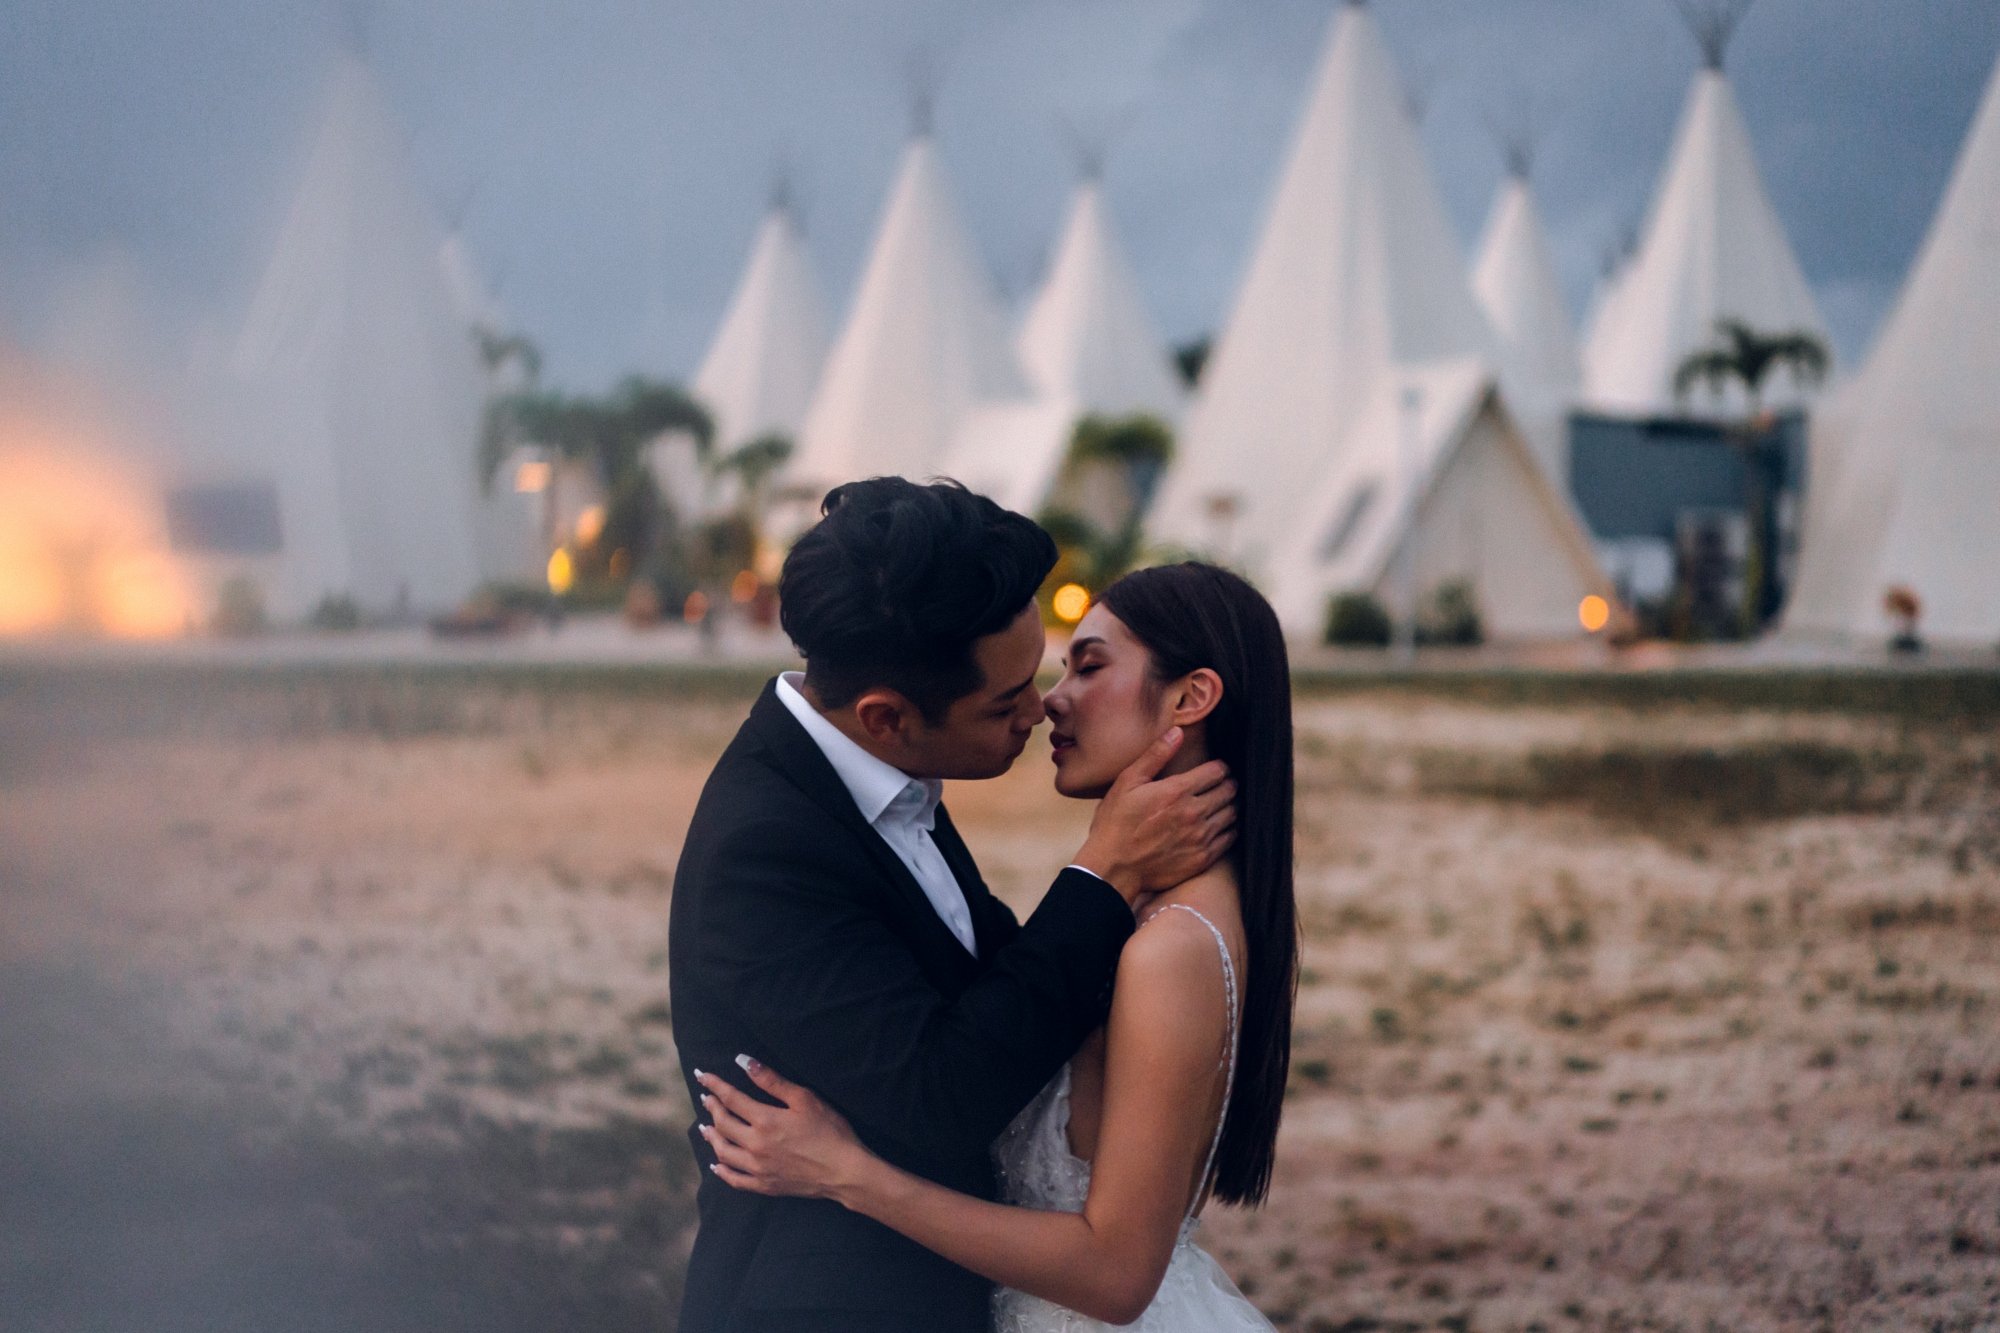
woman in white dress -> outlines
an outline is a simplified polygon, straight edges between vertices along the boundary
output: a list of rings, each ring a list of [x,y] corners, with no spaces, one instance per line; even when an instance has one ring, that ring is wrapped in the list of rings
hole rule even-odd
[[[1108,1020],[994,1144],[1004,1204],[955,1192],[895,1168],[865,1149],[839,1115],[807,1090],[747,1058],[740,1063],[778,1106],[753,1099],[713,1076],[702,1077],[715,1172],[732,1186],[761,1193],[832,1198],[995,1282],[995,1327],[1010,1333],[1131,1326],[1152,1333],[1214,1333],[1271,1328],[1190,1236],[1207,1201],[1256,1206],[1267,1193],[1288,1065],[1298,946],[1293,890],[1293,781],[1289,670],[1282,636],[1270,605],[1240,577],[1213,566],[1192,563],[1138,571],[1110,587],[1077,627],[1062,680],[1047,696],[1058,792],[1094,800],[1167,727],[1185,730],[1172,772],[1219,757],[1238,781],[1238,839],[1224,863],[1137,906],[1139,926],[1121,956]]]

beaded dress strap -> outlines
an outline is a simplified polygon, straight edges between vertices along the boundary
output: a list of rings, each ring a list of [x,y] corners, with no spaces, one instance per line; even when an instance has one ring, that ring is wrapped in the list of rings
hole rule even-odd
[[[1205,925],[1215,940],[1221,957],[1224,975],[1228,1023],[1225,1060],[1217,1063],[1227,1070],[1222,1105],[1198,1189],[1184,1221],[1193,1217],[1194,1210],[1210,1188],[1216,1157],[1219,1150],[1228,1114],[1237,1054],[1238,1032],[1238,998],[1235,966],[1223,934],[1207,916],[1191,906],[1176,903],[1167,905],[1161,910],[1181,910],[1193,915]]]

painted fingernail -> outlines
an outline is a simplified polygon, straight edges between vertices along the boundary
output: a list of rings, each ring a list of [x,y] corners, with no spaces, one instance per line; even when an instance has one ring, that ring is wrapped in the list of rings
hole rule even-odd
[[[735,1063],[747,1073],[753,1073],[762,1067],[757,1061],[745,1054],[739,1054],[735,1059]]]
[[[721,1169],[719,1164],[710,1164],[709,1169],[715,1174],[719,1176],[721,1175]]]
[[[693,1077],[698,1081],[706,1077],[703,1071],[697,1067],[692,1070]]]

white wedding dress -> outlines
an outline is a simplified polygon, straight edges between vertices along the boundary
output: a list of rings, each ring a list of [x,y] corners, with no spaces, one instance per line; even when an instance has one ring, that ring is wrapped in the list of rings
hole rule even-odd
[[[1155,1333],[1267,1333],[1274,1327],[1248,1302],[1213,1258],[1192,1242],[1199,1223],[1191,1208],[1184,1220],[1163,1281],[1152,1302],[1134,1323],[1114,1326],[1018,1291],[1002,1289],[994,1297],[995,1333],[1081,1333],[1119,1328]],[[995,1142],[993,1154],[1005,1203],[1038,1209],[1082,1212],[1089,1188],[1092,1168],[1069,1149],[1071,1071],[1066,1064]],[[1228,1009],[1228,1039],[1222,1068],[1227,1072],[1223,1105],[1196,1198],[1207,1190],[1228,1109],[1228,1085],[1233,1082],[1238,1028],[1237,986],[1234,966],[1222,934],[1207,917],[1192,907],[1173,903],[1163,910],[1185,910],[1207,925],[1221,952]]]

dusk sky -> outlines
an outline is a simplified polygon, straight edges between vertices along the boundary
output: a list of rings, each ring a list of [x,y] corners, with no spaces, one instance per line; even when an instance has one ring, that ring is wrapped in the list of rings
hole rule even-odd
[[[0,0],[0,329],[32,343],[51,322],[65,288],[121,264],[173,350],[199,330],[233,331],[273,240],[336,54],[356,28],[410,140],[420,184],[443,215],[463,208],[467,242],[518,325],[546,348],[550,379],[581,390],[633,371],[687,378],[721,315],[780,160],[789,162],[829,304],[844,310],[908,128],[913,65],[932,71],[939,145],[963,212],[1003,293],[1018,307],[1037,280],[1076,173],[1062,123],[1109,140],[1106,191],[1156,320],[1175,341],[1213,329],[1227,312],[1309,83],[1336,0],[820,0],[407,0],[361,5],[309,0]],[[1997,0],[1759,0],[1742,26],[1728,64],[1772,194],[1848,364],[1864,350],[1926,228],[2000,46]],[[1486,121],[1527,93],[1547,123],[1535,183],[1579,322],[1605,255],[1641,220],[1698,57],[1669,0],[1375,0],[1390,49],[1428,105],[1424,137],[1463,245],[1470,252],[1502,168]]]

